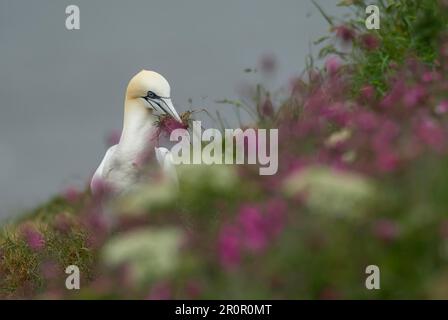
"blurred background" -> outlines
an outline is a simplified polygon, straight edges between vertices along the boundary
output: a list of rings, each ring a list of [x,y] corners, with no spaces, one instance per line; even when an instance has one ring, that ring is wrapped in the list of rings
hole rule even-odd
[[[0,298],[61,299],[448,299],[448,1],[439,0],[341,0],[338,5],[322,0],[313,5],[313,1],[187,1],[179,2],[64,2],[60,4],[41,1],[36,4],[2,1],[0,8],[1,71],[0,212],[4,220],[0,229]],[[272,176],[259,176],[257,166],[178,166],[179,189],[166,179],[147,178],[136,189],[117,198],[106,185],[93,195],[84,187],[122,123],[124,90],[131,76],[143,68],[156,70],[165,75],[173,87],[172,97],[179,111],[206,108],[214,116],[218,110],[226,122],[225,127],[278,128],[278,173]],[[81,9],[81,31],[65,30],[65,8],[74,3]],[[66,266],[79,266],[82,290],[66,290]],[[381,28],[368,30],[365,23],[367,4],[375,4],[380,12]],[[373,289],[368,269],[373,265],[381,272]],[[200,112],[193,117],[205,120],[204,126],[222,127]],[[238,120],[237,111],[245,108],[254,116]],[[226,105],[217,101],[230,98]]]
[[[50,1],[0,0],[0,41],[1,45],[0,68],[0,218],[13,215],[46,200],[52,195],[71,186],[81,186],[86,183],[104,154],[106,135],[121,128],[124,90],[131,76],[143,68],[159,71],[171,82],[173,99],[179,112],[190,108],[189,98],[194,107],[204,107],[214,113],[218,108],[232,126],[239,126],[230,107],[216,104],[216,100],[236,97],[240,86],[257,75],[244,73],[244,69],[254,67],[255,62],[263,55],[274,55],[278,62],[277,77],[268,84],[272,89],[286,84],[288,79],[305,68],[305,57],[313,51],[312,41],[329,31],[328,25],[310,1],[282,0],[281,4],[267,0],[231,0],[223,2],[200,0],[178,1],[115,1],[108,0],[86,1]],[[65,9],[70,3],[80,7],[81,30],[69,31],[65,28]],[[326,12],[334,16],[341,16],[344,10],[336,6],[336,1],[319,1]],[[201,116],[206,127],[214,125],[209,118]]]

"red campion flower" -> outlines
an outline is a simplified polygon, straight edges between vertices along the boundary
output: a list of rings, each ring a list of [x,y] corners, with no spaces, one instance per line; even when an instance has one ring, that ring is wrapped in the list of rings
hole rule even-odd
[[[253,206],[242,206],[239,216],[239,223],[241,226],[242,232],[242,236],[244,243],[248,250],[256,252],[262,251],[266,247],[267,243],[266,222],[263,216],[258,208]]]
[[[191,117],[194,111],[187,111],[180,115],[182,123],[178,121],[169,115],[161,115],[158,120],[156,124],[157,126],[157,130],[152,138],[157,140],[161,135],[169,137],[172,132],[177,129],[188,129]]]
[[[261,106],[261,114],[265,117],[271,118],[274,114],[274,108],[271,99],[268,97],[267,97]]]
[[[435,112],[438,114],[444,114],[448,112],[448,101],[446,100],[442,100],[436,107]]]
[[[446,133],[444,129],[440,126],[433,120],[429,118],[424,118],[426,119],[421,120],[417,127],[417,135],[424,143],[428,145],[435,150],[441,152],[445,144],[446,137]]]
[[[375,93],[375,89],[374,87],[370,85],[365,85],[367,86],[362,87],[360,91],[361,95],[362,98],[366,101],[368,101],[374,98]]]
[[[380,44],[380,42],[379,38],[374,35],[370,34],[365,34],[361,36],[361,45],[366,49],[370,51],[372,51],[378,48]]]
[[[240,262],[241,258],[241,253],[240,236],[238,228],[231,225],[227,225],[222,228],[219,236],[218,245],[218,250],[220,261],[223,266],[228,269],[232,269],[238,266]]]
[[[67,202],[68,202],[71,204],[75,204],[79,199],[81,195],[81,192],[77,189],[74,187],[69,187],[63,192],[63,196]]]
[[[172,293],[172,288],[171,286],[168,282],[162,281],[155,283],[151,288],[150,292],[146,299],[149,300],[168,300],[173,298]]]
[[[33,226],[29,224],[22,226],[21,233],[27,245],[34,251],[38,251],[42,250],[45,246],[45,240],[43,236],[40,231],[39,231]]]
[[[355,33],[353,29],[347,26],[343,25],[336,27],[334,29],[336,36],[342,40],[345,43],[351,42],[355,37]]]
[[[327,72],[331,75],[335,75],[340,68],[341,66],[341,62],[339,58],[335,56],[332,56],[326,60],[325,65]]]
[[[390,242],[396,239],[399,235],[400,231],[396,223],[390,220],[386,219],[383,219],[376,221],[373,227],[373,233],[378,239],[383,241],[386,242]]]
[[[403,102],[406,107],[410,107],[410,108],[414,107],[423,102],[426,96],[426,92],[424,88],[421,86],[415,86],[415,87],[408,89],[405,93],[403,97]]]

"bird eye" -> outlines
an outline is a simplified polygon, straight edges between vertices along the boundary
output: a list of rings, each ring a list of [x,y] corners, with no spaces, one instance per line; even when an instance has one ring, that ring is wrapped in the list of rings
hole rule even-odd
[[[147,96],[149,98],[153,99],[158,97],[154,92],[150,91],[148,91]]]

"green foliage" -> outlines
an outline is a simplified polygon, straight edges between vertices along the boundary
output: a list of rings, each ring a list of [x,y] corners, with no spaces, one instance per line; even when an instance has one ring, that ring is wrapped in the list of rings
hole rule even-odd
[[[432,66],[437,64],[438,46],[440,38],[446,34],[448,23],[448,9],[442,1],[434,0],[411,1],[405,0],[387,0],[367,1],[356,0],[352,1],[341,1],[339,5],[349,7],[353,12],[353,18],[346,21],[339,21],[326,15],[323,17],[334,27],[343,25],[353,29],[357,35],[349,45],[354,46],[348,51],[338,50],[339,44],[324,37],[317,43],[327,43],[321,50],[319,56],[323,57],[333,54],[341,55],[355,70],[354,75],[354,93],[357,93],[362,86],[369,84],[374,86],[380,94],[384,94],[388,77],[409,58],[413,57]],[[367,30],[365,24],[366,15],[365,8],[372,3],[380,8],[380,30]],[[364,47],[361,39],[362,35],[370,34],[376,36],[379,41],[379,46],[371,49]]]
[[[0,297],[29,297],[36,294],[45,292],[50,280],[62,279],[66,267],[73,264],[79,266],[85,280],[90,279],[93,275],[94,250],[87,245],[87,231],[75,221],[73,216],[67,213],[67,209],[75,210],[75,206],[70,206],[67,202],[58,197],[57,199],[41,206],[32,213],[24,216],[20,221],[4,226],[0,238]],[[42,236],[43,248],[38,250],[30,247],[26,240],[23,229],[24,225],[35,228],[36,232]],[[58,219],[63,215],[67,222],[67,229],[58,229]],[[53,211],[57,208],[62,208],[66,211]],[[46,266],[52,267],[45,271]]]
[[[349,46],[340,51],[328,36],[318,40],[324,46],[321,55],[337,54],[347,61],[346,67],[333,63],[332,70],[312,73],[313,59],[308,60],[309,79],[297,79],[293,92],[275,111],[269,93],[257,85],[253,98],[255,106],[232,100],[220,101],[252,116],[258,128],[279,127],[279,173],[271,177],[260,176],[254,166],[179,166],[179,189],[164,179],[150,181],[137,188],[133,193],[110,199],[90,198],[88,190],[74,199],[59,196],[5,227],[0,237],[0,297],[38,298],[43,297],[72,298],[145,298],[320,299],[343,298],[367,299],[444,298],[448,297],[448,126],[448,102],[446,98],[448,52],[438,55],[446,27],[445,13],[436,1],[376,1],[382,13],[381,29],[370,33],[379,39],[379,46],[365,47],[361,39],[367,32],[364,28],[364,2],[347,0],[342,3],[354,9],[355,18],[339,23],[322,13],[332,27],[347,26]],[[63,270],[70,264],[80,266],[82,276],[82,290],[76,293],[65,291]],[[367,290],[364,286],[366,265],[379,265],[381,272],[381,290]],[[358,89],[369,83],[390,100],[377,95],[359,103]],[[400,86],[390,91],[390,76],[401,76]],[[413,58],[420,61],[415,69],[406,69],[405,62]],[[382,107],[385,99],[389,107]]]

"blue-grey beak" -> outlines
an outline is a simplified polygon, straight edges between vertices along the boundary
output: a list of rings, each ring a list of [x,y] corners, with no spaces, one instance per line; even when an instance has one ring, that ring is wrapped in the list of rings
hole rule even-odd
[[[162,114],[166,114],[170,115],[175,119],[180,122],[182,122],[182,121],[179,115],[175,109],[170,98],[166,97],[160,97],[154,98],[144,97],[147,102],[159,113]]]

